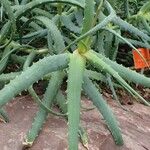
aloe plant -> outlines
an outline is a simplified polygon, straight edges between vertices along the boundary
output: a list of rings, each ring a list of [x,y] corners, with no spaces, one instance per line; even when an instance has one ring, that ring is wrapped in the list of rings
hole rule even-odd
[[[1,0],[1,6],[4,6],[2,17],[7,21],[2,24],[0,38],[1,51],[2,53],[0,68],[1,73],[7,66],[9,61],[15,61],[23,66],[16,72],[6,74],[6,73],[0,74],[0,82],[8,82],[0,92],[0,109],[14,98],[18,94],[27,89],[39,106],[39,110],[37,113],[30,130],[27,134],[24,144],[26,146],[31,146],[38,135],[49,113],[62,116],[68,121],[68,132],[69,150],[77,150],[78,148],[79,135],[82,143],[88,148],[87,137],[80,123],[81,99],[81,94],[82,90],[88,95],[93,103],[102,115],[117,145],[122,145],[123,141],[120,129],[116,118],[97,88],[92,81],[92,79],[97,79],[103,81],[109,77],[119,84],[126,90],[147,106],[150,106],[150,104],[131,87],[125,80],[150,88],[150,79],[118,64],[114,61],[117,53],[119,43],[123,41],[133,48],[136,49],[130,41],[122,36],[122,30],[134,34],[133,39],[135,41],[134,37],[138,37],[137,42],[145,44],[150,42],[150,38],[148,34],[141,31],[139,29],[118,17],[115,10],[108,1],[104,0],[99,1],[89,0],[42,0],[35,0],[30,2],[23,0],[17,4],[11,1],[5,0]],[[47,80],[48,86],[44,94],[43,100],[42,102],[31,85],[40,80]],[[63,82],[64,77],[67,77],[67,98],[62,94],[60,88]],[[62,113],[55,112],[51,109],[53,104],[58,105]],[[37,9],[42,9],[43,6],[46,9],[39,13]],[[44,42],[39,44],[39,37]],[[36,48],[38,43],[40,48]],[[53,11],[57,11],[56,15]]]

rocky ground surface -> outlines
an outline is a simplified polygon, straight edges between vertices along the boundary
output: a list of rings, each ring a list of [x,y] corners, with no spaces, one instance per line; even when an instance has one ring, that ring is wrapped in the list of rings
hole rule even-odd
[[[108,102],[111,107],[116,115],[121,127],[124,141],[124,146],[120,147],[116,146],[113,141],[112,137],[105,124],[104,121],[99,113],[96,109],[86,112],[82,110],[81,117],[81,121],[83,125],[87,131],[89,138],[89,150],[150,150],[150,109],[147,107],[137,103],[136,102],[132,105],[125,105],[131,111],[125,111],[118,106],[110,97],[109,95],[105,95],[109,98]],[[22,143],[26,134],[28,130],[31,126],[33,117],[38,109],[36,104],[32,101],[31,97],[27,96],[20,96],[22,97],[17,97],[15,101],[9,103],[6,109],[9,115],[11,122],[6,124],[2,122],[0,124],[0,150],[22,150]],[[62,117],[58,117],[50,115],[41,133],[36,141],[33,146],[30,150],[67,150],[67,125],[65,121]],[[82,102],[84,106],[91,106],[91,103],[87,99],[83,97],[83,102]],[[79,143],[80,150],[85,150],[85,148]]]

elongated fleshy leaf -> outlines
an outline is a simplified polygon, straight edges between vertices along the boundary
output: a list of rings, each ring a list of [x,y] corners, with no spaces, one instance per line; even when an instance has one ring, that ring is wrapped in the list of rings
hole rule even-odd
[[[130,33],[138,36],[146,40],[150,41],[150,36],[149,36],[138,29],[125,21],[118,17],[114,17],[116,18],[113,18],[113,23],[114,23],[120,26],[122,30],[124,30],[130,32]]]
[[[10,82],[8,81],[15,79],[13,78],[17,78],[15,77],[21,74],[21,72],[10,72],[12,73],[5,74],[1,74],[0,77],[0,82]]]
[[[116,143],[116,144],[121,145],[123,144],[123,141],[120,130],[118,126],[118,124],[115,117],[114,117],[113,113],[109,107],[106,102],[101,95],[98,90],[92,82],[88,77],[84,76],[84,80],[83,87],[84,90],[90,98],[93,103],[98,109],[104,118],[108,127],[111,132],[114,139]]]
[[[51,35],[52,40],[54,43],[53,48],[54,46],[53,50],[55,54],[57,54],[62,50],[65,48],[64,41],[62,36],[56,25],[52,22],[49,18],[41,16],[37,16],[39,17],[35,17],[35,19],[39,20],[47,27],[48,31]]]
[[[66,49],[73,45],[74,44],[87,37],[88,36],[93,34],[98,31],[104,27],[109,23],[110,23],[114,16],[115,15],[110,15],[107,17],[101,22],[91,29],[77,38],[75,39],[77,40],[75,40],[66,47]]]
[[[131,82],[142,85],[146,87],[150,87],[150,78],[149,78],[144,75],[137,73],[137,72],[123,66],[117,63],[116,62],[109,59],[100,54],[96,53],[95,54],[105,62],[111,67],[118,72],[120,76],[130,82]]]
[[[0,43],[1,43],[6,39],[8,34],[9,34],[11,26],[11,24],[12,23],[8,22],[6,24],[5,22],[5,26],[4,24],[2,28],[1,27],[0,38]],[[9,42],[8,40],[7,43]]]
[[[41,0],[43,1],[39,0],[33,0],[35,1],[30,1],[32,2],[25,4],[27,5],[23,5],[20,9],[19,8],[15,14],[16,18],[21,18],[21,16],[27,12],[28,12],[36,7],[37,7],[44,4],[53,3],[63,3],[77,6],[81,8],[85,7],[84,6],[84,5],[83,1],[71,0]]]
[[[68,79],[67,92],[68,110],[68,124],[69,132],[68,130],[69,144],[69,150],[78,150],[78,131],[79,127],[80,113],[80,102],[81,92],[82,82],[85,65],[85,61],[80,54],[76,51],[71,55],[70,60],[69,66]]]
[[[63,73],[62,71],[58,71],[58,72],[53,73],[48,85],[48,86],[44,95],[43,102],[44,105],[49,108],[50,107],[51,109],[52,103],[63,80]],[[46,110],[42,108],[40,108],[36,115],[35,119],[34,117],[34,123],[33,121],[32,127],[28,133],[26,137],[24,145],[27,146],[31,146],[38,135],[41,129],[47,118],[48,114],[47,110]]]
[[[11,21],[12,28],[15,32],[16,27],[15,18],[14,14],[9,1],[7,0],[2,0],[0,1],[4,8],[5,8],[6,14],[7,14],[10,21]]]
[[[7,62],[9,58],[9,55],[8,56],[6,56],[11,50],[12,47],[11,45],[6,46],[6,48],[5,48],[2,57],[0,61],[1,63],[0,63],[0,73],[2,73],[4,69],[6,68],[7,65]],[[6,57],[5,56],[6,56]]]
[[[82,31],[81,35],[85,34],[87,32],[93,27],[93,23],[95,11],[94,10],[95,2],[92,0],[85,0],[85,6],[84,13],[83,24]],[[84,47],[85,46],[81,43],[84,42],[87,47],[89,47],[91,43],[91,38],[92,37],[88,36],[85,38],[80,42],[79,43],[78,47],[83,51]]]
[[[9,1],[7,0],[2,0],[0,1],[3,6],[5,9],[6,13],[8,16],[9,20],[5,25],[8,27],[7,30],[4,31],[6,32],[1,31],[4,33],[6,33],[6,36],[8,32],[7,31],[9,31],[10,26],[11,28],[11,34],[10,38],[7,43],[6,43],[2,46],[0,47],[3,48],[4,47],[10,43],[14,35],[16,28],[16,23],[15,16],[12,9]],[[1,42],[1,39],[5,39],[5,34],[2,35],[4,36],[0,38],[0,40]]]
[[[88,52],[87,52],[84,54],[85,56],[97,69],[102,70],[108,73],[116,79],[127,91],[136,96],[141,100],[141,102],[148,106],[150,106],[150,103],[148,102],[141,96],[126,82],[125,81],[118,73],[119,72],[117,72],[111,67],[101,59],[99,57],[98,58],[96,54],[93,53],[95,52],[90,51]]]
[[[60,90],[59,90],[56,96],[56,103],[64,114],[68,113],[67,112],[67,106],[65,97]],[[88,137],[86,132],[82,126],[79,126],[79,130],[78,133],[80,137],[82,143],[84,147],[88,148]],[[69,118],[64,117],[67,119]]]
[[[62,54],[55,56],[50,56],[46,57],[34,64],[30,67],[26,69],[26,70],[22,72],[22,74],[17,77],[13,80],[0,91],[0,107],[2,107],[4,105],[13,98],[14,98],[14,96],[18,94],[22,91],[26,89],[32,85],[35,82],[42,78],[42,77],[50,72],[51,72],[66,68],[68,64],[69,58],[68,54]]]
[[[71,19],[71,17],[64,14],[61,16],[61,20],[65,27],[69,29],[71,31],[75,33],[81,33],[81,28],[75,25]]]

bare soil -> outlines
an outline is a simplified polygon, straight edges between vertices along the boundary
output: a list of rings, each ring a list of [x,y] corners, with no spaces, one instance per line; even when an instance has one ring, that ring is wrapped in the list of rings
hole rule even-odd
[[[136,102],[132,105],[127,105],[125,106],[132,111],[125,111],[118,106],[111,98],[111,95],[105,94],[108,100],[109,104],[113,110],[120,124],[120,127],[122,131],[124,142],[124,146],[120,147],[115,145],[111,135],[106,126],[102,117],[96,109],[86,112],[82,110],[81,117],[81,122],[87,131],[89,139],[89,150],[150,150],[150,109],[144,105],[136,103]],[[34,117],[38,109],[37,105],[35,104],[30,96],[20,96],[6,106],[6,109],[9,115],[10,119],[10,123],[0,123],[0,150],[22,150],[22,143],[27,132],[30,128]],[[48,120],[45,124],[39,136],[33,146],[30,150],[67,150],[67,124],[65,120],[61,117],[54,116],[50,114]],[[87,106],[92,106],[91,102],[84,97],[83,98],[82,105]],[[79,150],[85,150],[85,148],[79,143]]]

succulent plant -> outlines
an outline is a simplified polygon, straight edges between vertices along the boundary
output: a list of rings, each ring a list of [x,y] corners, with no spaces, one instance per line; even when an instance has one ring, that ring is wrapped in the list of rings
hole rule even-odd
[[[115,62],[118,46],[120,42],[124,42],[133,48],[138,51],[135,47],[136,44],[145,45],[149,46],[150,38],[148,34],[140,30],[126,21],[117,16],[116,11],[107,0],[41,0],[27,1],[29,0],[15,1],[1,0],[1,19],[3,22],[1,26],[0,39],[0,46],[2,54],[0,65],[0,70],[2,74],[0,76],[0,82],[6,85],[0,90],[0,106],[1,108],[13,99],[17,95],[27,89],[31,95],[40,107],[34,119],[31,129],[28,133],[24,142],[25,146],[31,146],[38,135],[49,113],[60,116],[63,116],[68,122],[68,130],[69,150],[78,150],[78,145],[79,135],[84,145],[87,146],[87,137],[85,132],[80,123],[81,91],[84,91],[102,115],[117,145],[122,145],[123,141],[119,126],[115,116],[99,91],[92,81],[97,76],[98,80],[108,79],[112,90],[114,85],[112,79],[120,85],[144,104],[150,106],[150,104],[131,87],[126,81],[142,85],[146,87],[150,87],[150,79],[143,75],[137,73]],[[48,85],[41,101],[32,86],[34,83],[40,80],[46,80]],[[21,64],[18,72],[3,74],[3,72],[7,66],[9,61]],[[65,77],[67,77],[67,97],[66,99],[60,88]],[[58,105],[63,113],[54,112],[52,109],[53,104]],[[122,31],[125,31],[131,34],[131,39],[122,36]]]

